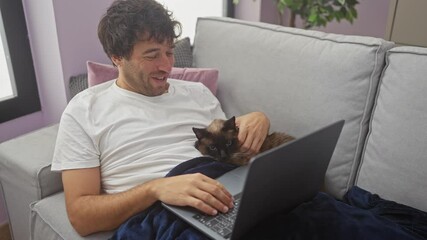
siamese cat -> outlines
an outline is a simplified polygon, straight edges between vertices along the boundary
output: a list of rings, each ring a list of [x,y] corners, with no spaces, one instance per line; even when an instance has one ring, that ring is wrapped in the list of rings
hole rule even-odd
[[[210,156],[216,160],[222,162],[230,163],[236,165],[242,166],[247,164],[252,156],[247,153],[240,152],[240,145],[238,139],[238,129],[235,123],[235,118],[234,116],[228,120],[216,119],[206,128],[192,128],[198,140],[195,143],[195,148],[199,150],[204,155]],[[295,139],[294,137],[284,133],[274,132],[268,135],[261,147],[260,153]]]

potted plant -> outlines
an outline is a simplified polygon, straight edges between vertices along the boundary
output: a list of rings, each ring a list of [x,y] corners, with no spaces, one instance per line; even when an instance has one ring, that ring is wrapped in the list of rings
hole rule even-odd
[[[283,17],[286,7],[290,12],[288,26],[295,27],[295,23],[298,16],[303,22],[304,28],[309,28],[314,27],[325,26],[334,19],[339,22],[344,19],[353,24],[353,20],[357,18],[357,11],[355,7],[359,2],[356,0],[273,0],[275,3],[278,15],[278,24],[283,25]],[[239,0],[233,0],[234,4],[238,4]]]

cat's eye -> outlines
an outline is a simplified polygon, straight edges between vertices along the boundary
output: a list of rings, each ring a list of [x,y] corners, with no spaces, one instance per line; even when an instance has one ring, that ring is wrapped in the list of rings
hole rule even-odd
[[[209,149],[212,151],[216,151],[217,149],[215,145],[209,145]]]
[[[230,147],[232,144],[232,140],[231,139],[229,140],[228,141],[226,144],[227,147]]]

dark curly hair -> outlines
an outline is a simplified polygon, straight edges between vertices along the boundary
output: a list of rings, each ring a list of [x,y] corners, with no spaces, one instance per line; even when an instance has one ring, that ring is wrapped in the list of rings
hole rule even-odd
[[[170,41],[172,43],[181,35],[181,24],[177,21],[173,19],[172,13],[159,3],[154,0],[115,0],[100,21],[98,27],[98,37],[108,57],[117,56],[129,59],[132,53],[133,47],[138,41],[155,39],[158,42]]]

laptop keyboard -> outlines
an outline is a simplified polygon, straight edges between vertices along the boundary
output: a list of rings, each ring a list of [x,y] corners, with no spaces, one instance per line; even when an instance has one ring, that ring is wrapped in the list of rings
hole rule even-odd
[[[197,214],[192,217],[194,218],[217,233],[225,238],[230,238],[236,217],[239,204],[240,204],[241,195],[240,193],[234,196],[235,201],[234,202],[234,207],[224,214],[225,213],[219,213],[215,216],[208,215],[204,214]]]

